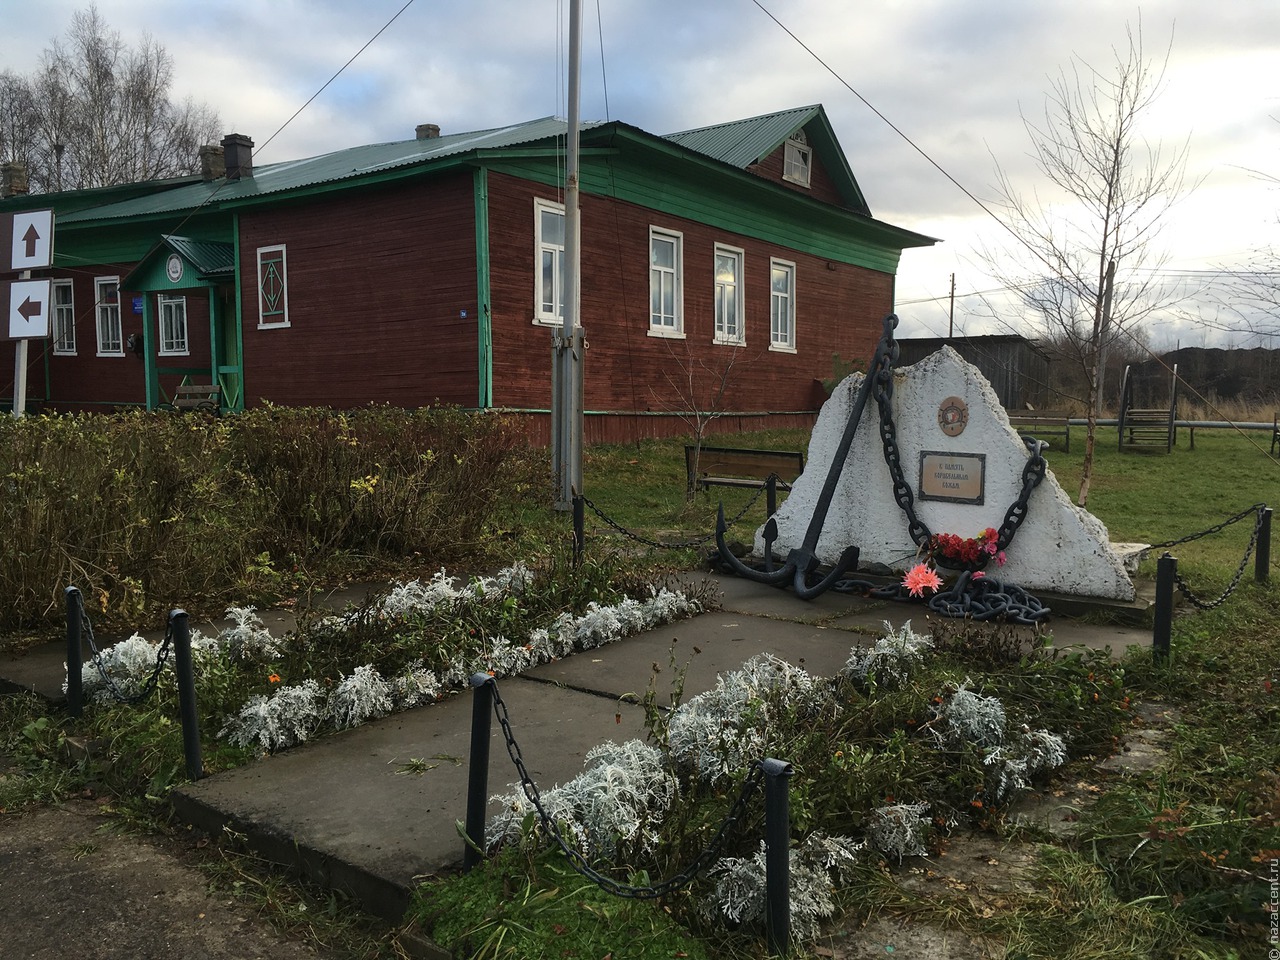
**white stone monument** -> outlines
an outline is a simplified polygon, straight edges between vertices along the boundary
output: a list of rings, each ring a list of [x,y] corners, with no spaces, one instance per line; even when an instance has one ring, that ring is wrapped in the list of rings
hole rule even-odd
[[[1021,492],[1029,451],[1012,426],[988,381],[951,348],[945,347],[913,366],[894,370],[893,417],[904,478],[914,492],[914,509],[931,533],[973,538],[988,528],[999,528]],[[1006,564],[988,563],[986,575],[1027,589],[1128,601],[1136,594],[1120,556],[1112,549],[1106,528],[1096,517],[1073,504],[1049,470],[1029,498],[1027,516],[1006,550]],[[834,564],[848,545],[860,547],[860,567],[878,563],[900,571],[917,563],[918,549],[908,533],[906,515],[894,499],[892,478],[883,454],[877,403],[869,397],[814,551],[823,564]],[[823,407],[812,434],[805,469],[775,516],[778,533],[772,552],[784,558],[802,544],[864,375],[846,377]],[[756,531],[755,551],[764,554],[763,527]]]

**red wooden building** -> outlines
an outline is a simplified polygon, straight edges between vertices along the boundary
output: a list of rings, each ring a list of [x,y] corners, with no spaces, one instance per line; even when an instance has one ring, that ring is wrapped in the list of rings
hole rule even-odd
[[[447,136],[425,124],[413,140],[352,148],[302,160],[253,167],[251,140],[235,134],[204,154],[204,175],[176,180],[0,200],[0,211],[52,206],[56,214],[51,337],[31,344],[28,397],[37,405],[62,410],[159,405],[183,382],[218,383],[229,411],[260,403],[352,407],[377,401],[411,407],[442,403],[526,413],[532,434],[546,436],[551,393],[551,332],[561,321],[564,216],[561,201],[565,124],[545,118],[508,127]],[[582,324],[587,338],[584,395],[586,439],[614,440],[687,431],[679,413],[717,405],[722,429],[811,423],[834,357],[866,358],[893,303],[895,272],[902,250],[934,241],[873,218],[821,106],[812,106],[660,137],[619,122],[588,125],[581,135]],[[13,369],[12,346],[0,344],[0,378]]]

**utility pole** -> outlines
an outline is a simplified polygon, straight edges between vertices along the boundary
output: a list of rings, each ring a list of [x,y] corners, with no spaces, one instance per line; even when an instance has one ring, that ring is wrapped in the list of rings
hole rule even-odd
[[[571,0],[568,78],[568,119],[565,191],[565,267],[563,321],[560,331],[553,331],[553,367],[552,428],[553,470],[556,486],[556,510],[573,510],[574,501],[582,492],[582,437],[583,415],[582,372],[585,337],[579,321],[580,303],[580,258],[579,162],[581,26],[582,22],[581,0]]]
[[[955,290],[955,275],[953,271],[950,276],[950,294],[949,317],[948,340],[952,339],[954,327],[954,312]]]

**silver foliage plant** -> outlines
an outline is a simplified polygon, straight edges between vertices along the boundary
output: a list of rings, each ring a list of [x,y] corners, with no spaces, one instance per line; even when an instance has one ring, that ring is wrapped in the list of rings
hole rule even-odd
[[[871,680],[884,687],[895,689],[905,685],[914,669],[923,663],[925,654],[933,648],[932,638],[914,633],[909,620],[897,631],[889,621],[884,622],[886,633],[870,648],[858,647],[854,648],[841,672],[843,676],[862,682]]]
[[[930,727],[939,738],[942,746],[955,747],[969,742],[985,750],[1001,746],[1005,739],[1006,715],[1003,704],[996,698],[977,694],[968,689],[967,680],[935,709],[935,721]]]
[[[667,734],[672,759],[680,767],[693,770],[702,781],[712,782],[766,755],[774,702],[783,702],[803,715],[812,715],[835,706],[831,684],[770,654],[758,654],[750,659],[738,670],[720,674],[714,688],[683,703],[672,712],[668,720]]]
[[[132,636],[105,649],[95,658],[81,665],[81,679],[83,695],[88,702],[108,705],[115,700],[116,694],[102,675],[105,670],[120,697],[131,697],[139,695],[156,666],[159,647],[135,632]],[[165,672],[172,673],[173,666],[171,657],[164,667]],[[63,691],[68,689],[64,678]]]
[[[226,608],[226,616],[235,621],[235,625],[223,631],[218,638],[221,646],[231,658],[258,663],[269,663],[277,660],[284,654],[287,644],[282,640],[274,637],[266,628],[253,606],[239,607],[234,606]]]
[[[644,853],[652,853],[660,839],[659,828],[677,793],[677,781],[666,767],[661,752],[637,739],[618,744],[606,742],[588,752],[584,771],[566,783],[540,793],[546,815],[558,826],[566,842],[576,847],[584,856],[607,859],[613,857],[622,842],[634,844]],[[489,824],[486,834],[493,844],[520,839],[526,818],[537,813],[532,802],[521,789],[491,798],[501,803],[504,809]]]
[[[900,863],[907,856],[922,856],[927,853],[926,842],[931,824],[927,816],[930,804],[924,803],[890,805],[873,809],[867,829],[868,838],[872,846],[884,856],[894,858]]]
[[[834,837],[815,832],[789,851],[790,897],[790,916],[793,932],[798,939],[809,940],[818,936],[820,921],[833,915],[835,910],[834,893],[836,885],[849,882],[864,844],[845,837]],[[715,881],[715,896],[703,909],[708,919],[722,919],[736,925],[764,926],[766,912],[766,849],[762,841],[759,850],[750,858],[724,858],[711,870]]]
[[[1034,777],[1053,771],[1067,762],[1066,744],[1061,737],[1046,730],[1032,730],[1024,726],[1012,744],[995,747],[984,758],[986,773],[985,791],[990,799],[996,802],[1005,802],[1018,793],[1031,788]]]
[[[349,676],[344,676],[329,696],[326,711],[335,728],[340,730],[356,727],[371,719],[387,715],[393,708],[392,687],[370,664],[358,668]]]
[[[236,715],[228,720],[217,735],[240,747],[253,747],[269,753],[307,741],[324,719],[326,696],[315,680],[308,679],[299,684],[280,687],[265,695],[258,694],[251,697]]]

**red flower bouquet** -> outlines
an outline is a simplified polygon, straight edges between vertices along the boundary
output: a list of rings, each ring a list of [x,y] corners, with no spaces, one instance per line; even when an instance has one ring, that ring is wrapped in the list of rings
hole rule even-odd
[[[1001,567],[1006,561],[1005,553],[999,547],[999,536],[996,528],[986,528],[977,537],[962,538],[954,534],[945,533],[933,535],[929,543],[929,551],[932,558],[941,565],[959,569],[981,570],[993,557]]]

